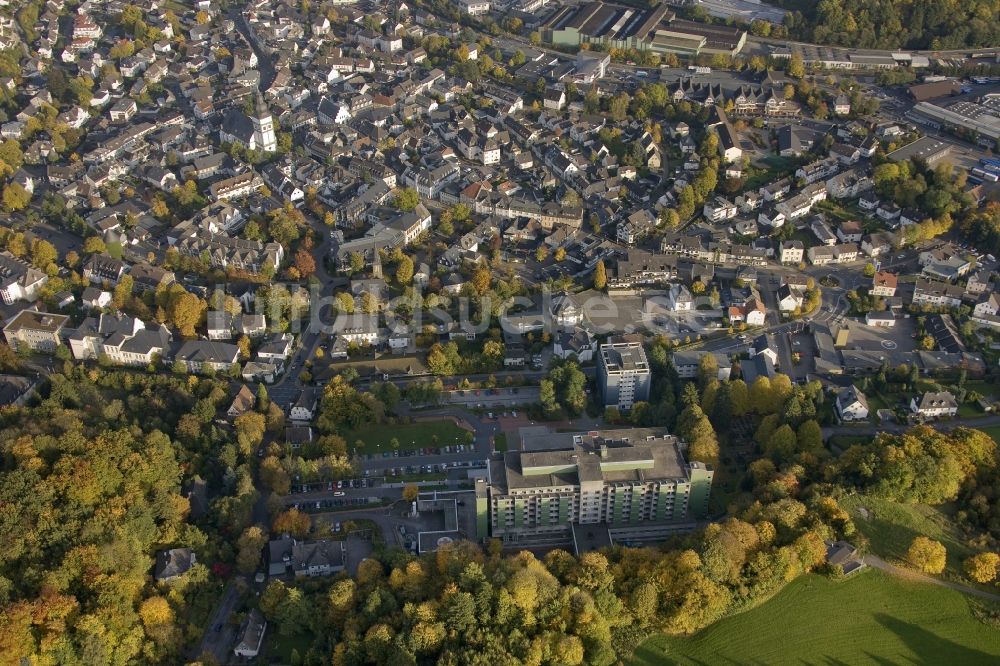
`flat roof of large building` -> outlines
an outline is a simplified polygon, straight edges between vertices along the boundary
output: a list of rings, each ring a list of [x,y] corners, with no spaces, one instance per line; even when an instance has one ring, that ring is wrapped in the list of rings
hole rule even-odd
[[[938,122],[973,130],[994,140],[1000,140],[1000,103],[994,106],[968,101],[958,101],[946,106],[929,102],[920,102],[913,107],[912,112],[932,119]]]
[[[945,80],[913,85],[907,90],[912,98],[919,102],[959,94],[961,90],[960,84],[954,80]]]
[[[605,344],[601,346],[601,355],[604,366],[609,373],[622,372],[641,372],[649,370],[648,362],[641,343],[635,342]]]
[[[553,433],[547,430],[533,429],[529,432],[522,431],[522,451],[506,452],[502,459],[493,459],[490,464],[491,485],[510,491],[577,485],[582,482],[645,482],[653,480],[678,480],[687,478],[686,465],[678,447],[678,440],[661,429],[640,428],[636,429],[608,430],[573,433]]]
[[[57,332],[69,319],[67,315],[40,312],[35,310],[26,309],[17,314],[3,328],[12,330],[25,329],[40,331]]]
[[[951,149],[949,145],[928,137],[921,137],[915,141],[890,153],[887,158],[895,162],[912,159],[933,160],[949,153]]]
[[[669,21],[669,29],[673,32],[694,35],[704,37],[709,44],[719,44],[731,47],[736,45],[740,40],[744,31],[740,28],[722,25],[710,25],[676,18]]]

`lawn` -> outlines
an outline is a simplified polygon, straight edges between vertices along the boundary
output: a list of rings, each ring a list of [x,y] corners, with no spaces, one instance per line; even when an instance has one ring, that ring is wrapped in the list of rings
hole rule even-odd
[[[391,443],[394,437],[398,442],[400,451],[426,447],[441,447],[468,442],[467,431],[457,426],[454,422],[447,420],[419,422],[407,425],[391,424],[376,424],[361,428],[344,432],[343,436],[349,446],[353,447],[358,440],[363,443],[357,450],[361,453],[374,454],[393,450]]]
[[[273,631],[266,639],[266,654],[271,658],[279,662],[290,663],[292,651],[297,651],[300,658],[305,655],[306,651],[310,648],[314,639],[311,635],[282,636]]]
[[[860,210],[850,208],[840,203],[830,200],[825,200],[817,203],[816,208],[821,212],[825,213],[837,223],[849,220],[860,220],[864,217]]]
[[[958,412],[958,418],[976,418],[984,416],[985,414],[979,406],[973,403],[964,402],[959,405]]]
[[[494,448],[496,452],[506,452],[508,449],[508,442],[506,433],[502,432],[498,432],[494,437]]]
[[[817,575],[802,576],[764,604],[746,612],[722,620],[689,639],[657,635],[643,643],[628,662],[634,666],[673,664],[917,664],[995,664],[1000,658],[1000,641],[995,630],[973,618],[968,599],[956,591],[925,584],[906,582],[871,569],[839,583]]]
[[[982,380],[967,380],[964,387],[969,391],[975,391],[986,397],[1000,398],[1000,385]]]
[[[868,394],[867,399],[870,414],[872,418],[877,418],[877,410],[884,409],[890,408],[888,402],[879,394],[874,391]]]
[[[852,446],[856,444],[867,444],[871,442],[874,436],[872,435],[832,435],[827,442],[828,447],[836,453],[845,451]],[[859,425],[865,425],[864,423]]]
[[[991,436],[999,445],[1000,443],[1000,426],[991,426],[987,427],[976,428]]]
[[[944,544],[948,554],[947,571],[954,578],[961,577],[962,560],[973,553],[952,521],[940,508],[919,504],[906,504],[878,499],[863,495],[856,495],[842,499],[841,504],[850,514],[858,530],[868,538],[872,552],[888,560],[902,560],[913,538],[920,535],[927,536]],[[859,507],[863,507],[869,511],[868,519],[863,518],[858,511]]]
[[[769,155],[761,160],[763,166],[752,166],[749,172],[749,176],[744,183],[743,191],[748,191],[756,189],[763,185],[774,181],[782,177],[793,173],[802,162],[802,159],[787,158],[776,155]]]

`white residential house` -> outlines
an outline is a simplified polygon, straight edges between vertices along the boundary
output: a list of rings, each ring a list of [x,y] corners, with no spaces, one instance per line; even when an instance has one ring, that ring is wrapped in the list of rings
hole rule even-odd
[[[783,226],[786,221],[786,216],[781,212],[773,208],[771,208],[762,210],[758,215],[757,220],[759,224],[767,226],[773,229],[777,229]]]
[[[275,334],[261,345],[256,352],[256,360],[261,361],[268,361],[283,362],[288,359],[291,354],[293,343],[293,336],[289,333]]]
[[[248,614],[241,627],[238,641],[233,650],[235,656],[250,659],[256,657],[259,653],[267,625],[267,621],[259,610],[255,608]]]
[[[833,107],[834,114],[841,116],[848,115],[851,110],[851,106],[849,98],[845,94],[840,94],[835,99]]]
[[[703,210],[704,215],[709,221],[717,222],[734,218],[737,214],[738,209],[736,205],[723,197],[719,196],[705,203]]]
[[[986,298],[975,305],[973,312],[975,316],[979,317],[990,316],[996,317],[1000,308],[1000,293],[994,292]]]
[[[850,242],[857,243],[861,243],[863,236],[863,230],[861,224],[855,220],[848,220],[843,222],[837,227],[836,232],[837,237],[841,243],[846,243]]]
[[[883,271],[879,271],[872,277],[872,286],[869,293],[873,296],[888,297],[894,297],[897,288],[898,280],[896,275],[890,272]]]
[[[289,416],[292,421],[299,422],[308,422],[312,420],[315,415],[317,407],[319,403],[319,392],[310,386],[301,391],[296,401],[290,409]]]
[[[43,272],[38,270],[4,250],[0,254],[0,297],[5,305],[9,305],[19,301],[33,301],[37,299],[40,289],[48,282],[48,276]]]
[[[766,318],[766,309],[762,301],[758,298],[753,298],[743,307],[743,316],[745,323],[749,326],[764,326]]]
[[[780,312],[792,312],[802,307],[804,300],[802,293],[798,290],[786,284],[782,284],[779,288],[776,294],[776,298]]]
[[[915,284],[912,300],[912,304],[923,305],[929,305],[935,307],[960,307],[965,290],[957,285],[918,278]]]
[[[870,257],[879,257],[891,253],[893,248],[893,239],[889,234],[877,232],[862,240],[861,247],[862,251]]]
[[[233,336],[232,315],[224,311],[211,311],[206,314],[206,329],[208,340],[230,340]]]
[[[103,290],[93,287],[86,287],[81,296],[81,306],[90,310],[98,310],[102,309],[110,304],[112,300],[112,293],[108,291]]]
[[[334,328],[339,338],[349,344],[353,343],[361,345],[374,345],[378,339],[378,315],[369,315],[358,313],[351,314],[339,313],[334,323]]]
[[[672,284],[670,288],[669,297],[668,297],[670,309],[676,312],[684,312],[693,310],[693,298],[690,291],[685,285],[677,284]]]
[[[926,418],[935,418],[949,416],[956,416],[958,409],[958,404],[954,395],[946,390],[941,392],[925,392],[922,396],[911,398],[910,409],[913,414]]]
[[[859,208],[869,212],[874,211],[879,207],[880,201],[875,193],[868,193],[861,196],[858,202]]]
[[[838,394],[836,402],[836,409],[839,417],[844,421],[855,421],[868,419],[869,413],[869,409],[866,397],[861,391],[852,385],[852,386]]]
[[[490,10],[490,2],[487,0],[456,0],[456,3],[461,11],[470,16],[479,16],[487,14]]]
[[[185,364],[189,373],[197,373],[207,370],[218,372],[223,372],[238,364],[239,348],[235,345],[227,343],[203,340],[188,340],[174,354],[174,361]]]
[[[768,334],[761,334],[752,342],[749,351],[751,357],[762,355],[767,356],[775,367],[778,365],[778,356],[776,343],[772,335]]]
[[[896,318],[890,311],[882,312],[869,311],[865,316],[865,324],[874,327],[885,328],[894,327],[896,324]]]
[[[721,381],[728,381],[731,375],[732,363],[727,355],[721,352],[709,352],[697,350],[677,351],[672,353],[672,362],[679,377],[683,379],[692,379],[698,376],[698,370],[703,356],[710,354],[714,356],[717,368],[717,378]]]
[[[577,327],[571,330],[563,331],[556,334],[553,339],[553,355],[564,360],[574,356],[579,362],[584,363],[591,361],[597,349],[597,341],[585,328]]]
[[[788,240],[779,242],[779,256],[781,264],[800,264],[803,260],[805,250],[802,242],[798,240]]]
[[[544,99],[544,108],[554,110],[560,110],[566,105],[566,98],[565,91],[560,88],[548,87],[545,91],[543,101]]]

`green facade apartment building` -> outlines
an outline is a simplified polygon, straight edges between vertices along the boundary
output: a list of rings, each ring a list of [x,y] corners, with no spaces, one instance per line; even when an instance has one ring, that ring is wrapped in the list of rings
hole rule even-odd
[[[488,526],[490,536],[509,542],[563,538],[570,534],[573,525],[604,524],[611,528],[690,521],[706,516],[714,472],[711,467],[699,462],[684,462],[681,441],[659,429],[604,430],[585,433],[552,433],[542,428],[536,433],[522,434],[522,451],[509,452],[490,462],[487,481],[477,484],[477,506],[481,536],[484,527]]]

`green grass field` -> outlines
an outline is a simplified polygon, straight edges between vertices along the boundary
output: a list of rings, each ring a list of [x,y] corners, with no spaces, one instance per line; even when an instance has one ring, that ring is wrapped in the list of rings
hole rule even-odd
[[[985,412],[977,405],[973,403],[964,402],[959,405],[958,412],[958,418],[976,418],[984,416]]]
[[[498,432],[494,437],[494,448],[496,452],[506,452],[508,449],[508,441],[507,434],[503,432]]]
[[[827,444],[830,449],[839,454],[856,444],[868,444],[873,440],[873,435],[833,435],[828,440]]]
[[[965,388],[970,391],[975,391],[986,397],[996,398],[1000,397],[1000,384],[987,382],[983,380],[968,380],[965,385]]]
[[[858,495],[841,500],[842,507],[849,512],[859,531],[869,539],[870,551],[888,560],[902,560],[914,537],[924,535],[940,542],[945,546],[948,554],[947,571],[954,577],[961,577],[962,561],[974,552],[964,542],[963,538],[951,519],[941,508],[918,504],[905,504]],[[869,511],[868,519],[863,518],[858,510],[861,506]]]
[[[271,629],[267,638],[265,645],[267,645],[266,652],[267,657],[274,660],[279,663],[290,663],[293,650],[298,652],[300,659],[312,645],[314,639],[311,634],[304,634],[293,636],[282,636],[277,634]]]
[[[394,437],[399,441],[399,450],[407,450],[424,447],[445,446],[468,443],[466,430],[459,428],[453,421],[443,420],[437,421],[419,422],[407,425],[389,424],[380,424],[354,430],[346,431],[343,435],[349,447],[353,447],[359,439],[364,445],[356,449],[361,453],[374,454],[394,450],[390,443]]]
[[[994,440],[1000,444],[1000,426],[991,426],[987,427],[977,428],[991,436]]]
[[[1000,661],[1000,642],[997,631],[973,618],[968,599],[958,592],[930,585],[903,581],[876,570],[868,570],[840,583],[814,574],[795,580],[768,602],[751,610],[720,621],[690,639],[656,635],[642,644],[628,662],[633,666],[673,664],[707,665],[712,664],[922,664],[986,664]]]

